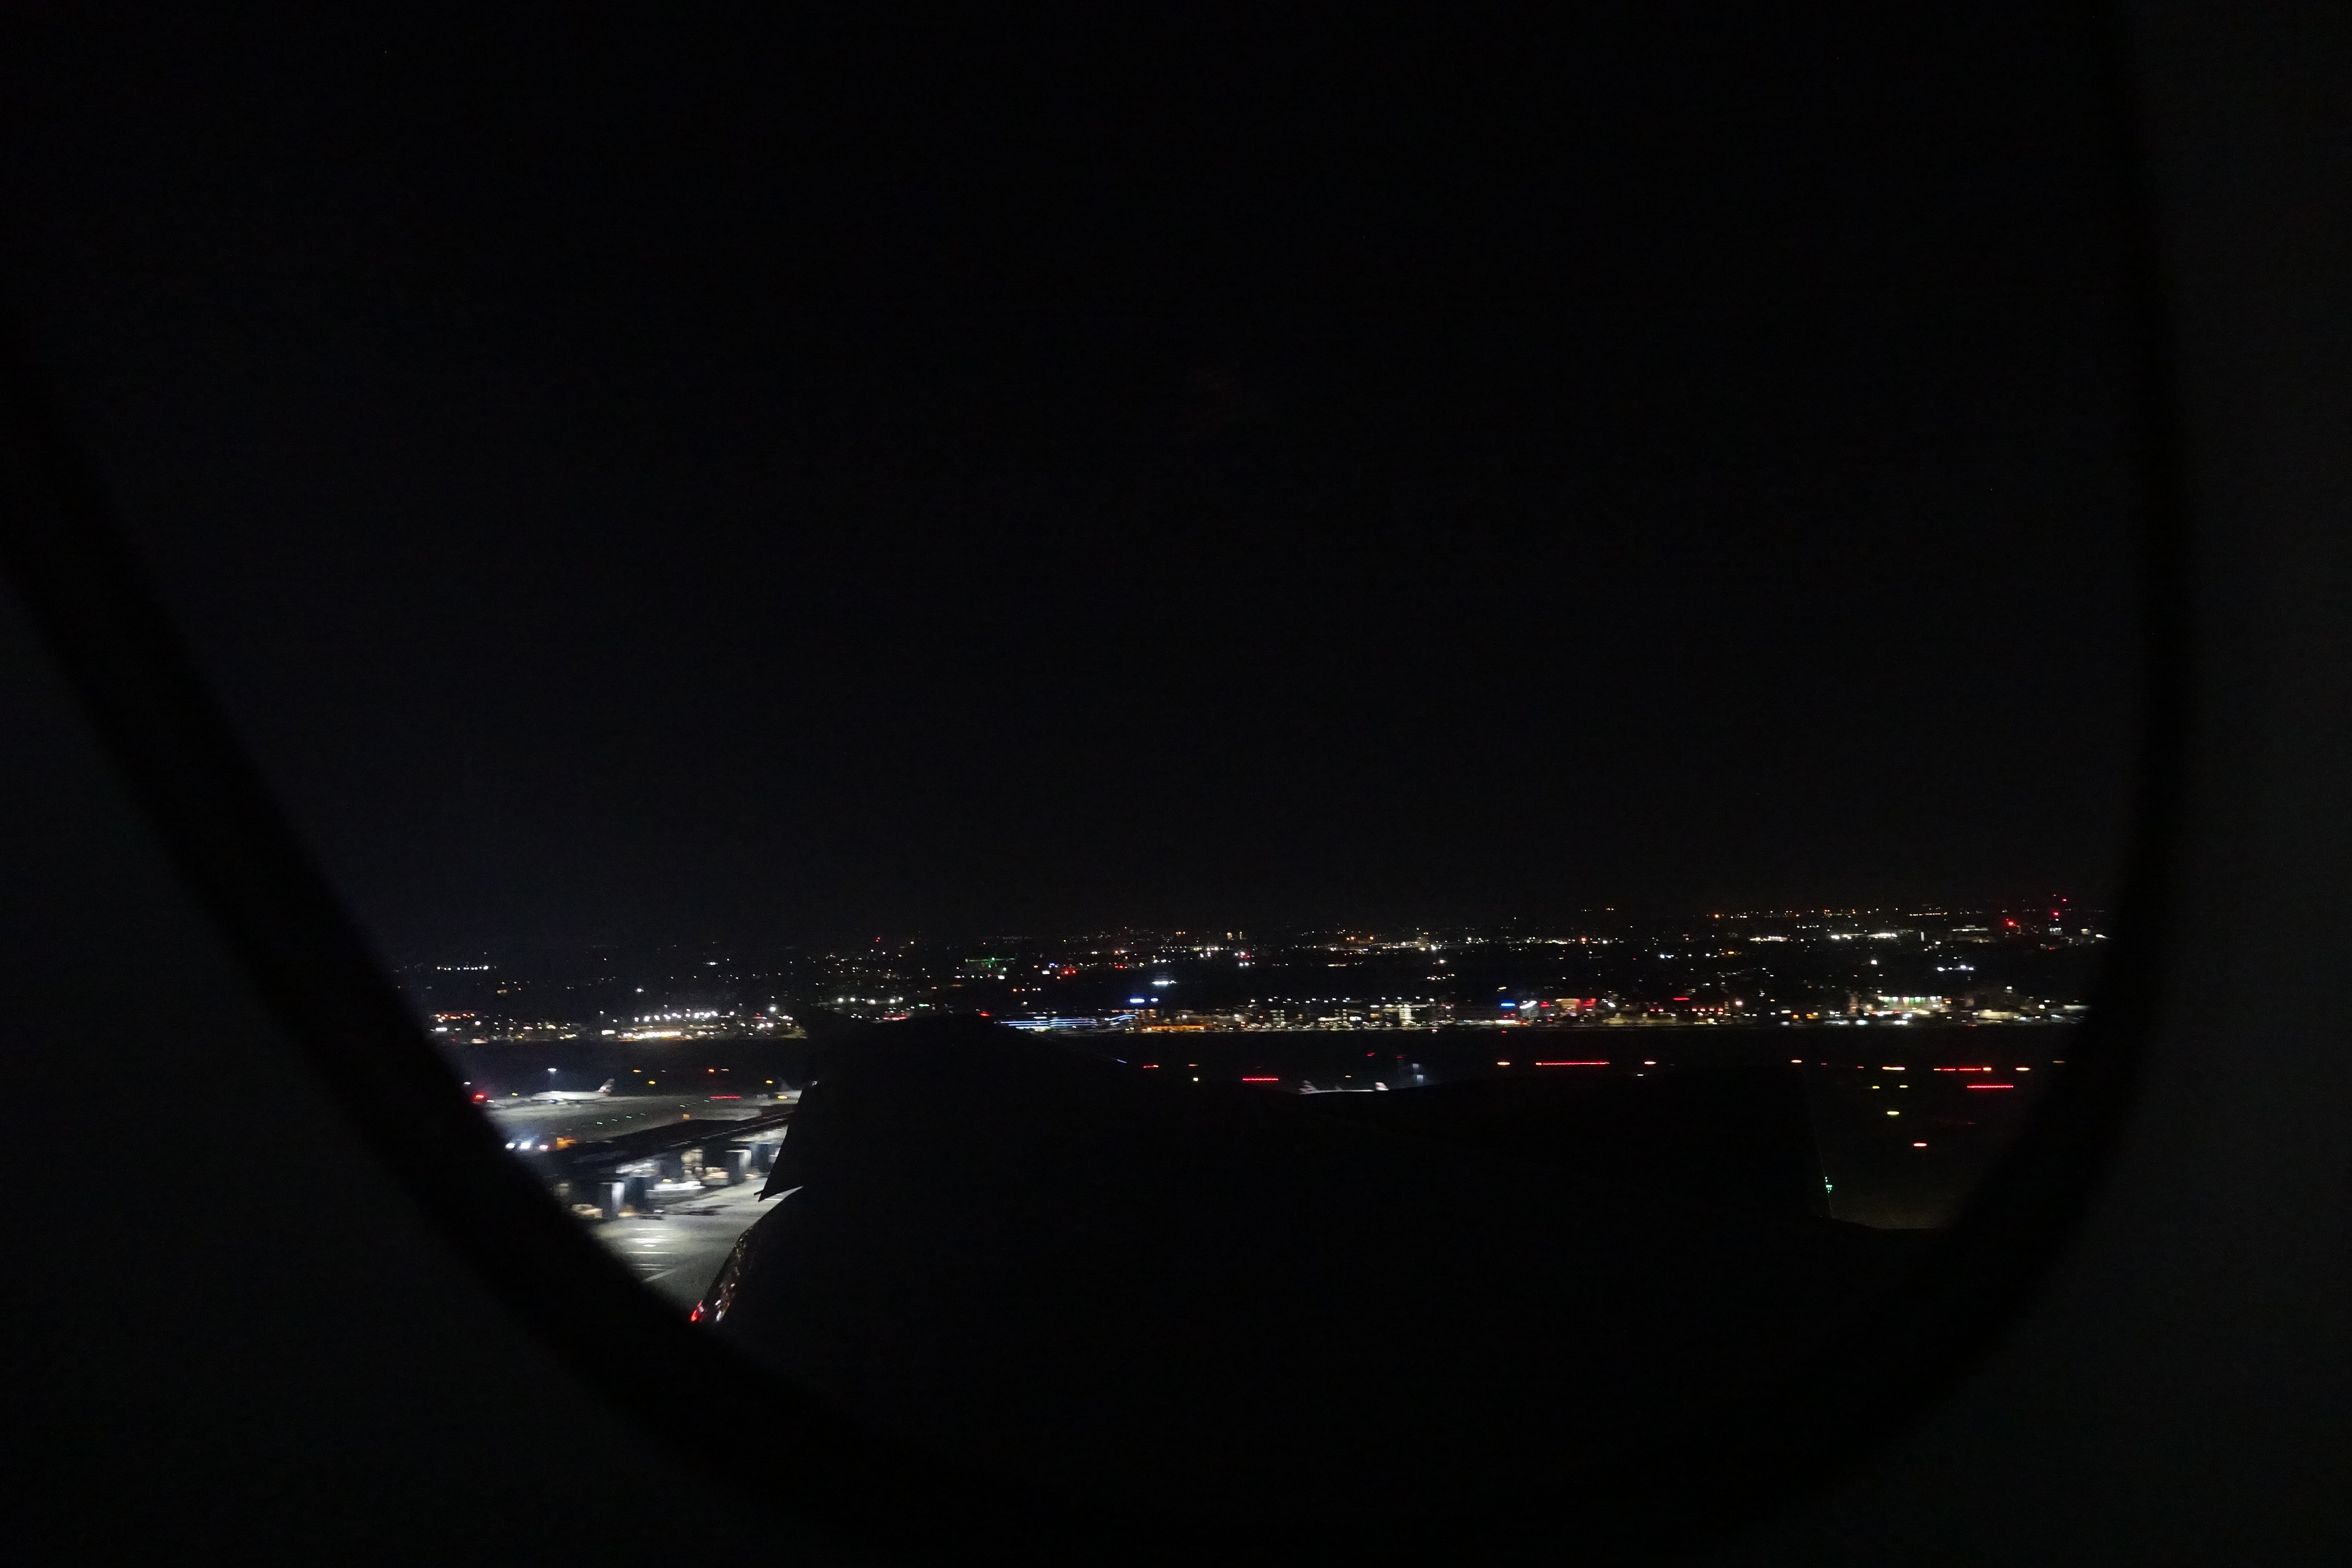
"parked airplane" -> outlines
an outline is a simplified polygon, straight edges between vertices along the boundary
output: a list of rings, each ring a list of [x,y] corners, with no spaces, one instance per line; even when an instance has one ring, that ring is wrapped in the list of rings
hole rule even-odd
[[[608,1079],[594,1091],[550,1089],[528,1098],[533,1102],[548,1104],[591,1102],[613,1095],[615,1081]]]

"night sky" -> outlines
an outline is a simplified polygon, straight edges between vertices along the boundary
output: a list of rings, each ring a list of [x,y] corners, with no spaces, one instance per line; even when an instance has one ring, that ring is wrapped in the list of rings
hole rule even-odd
[[[743,5],[24,6],[3,25],[7,296],[56,378],[126,524],[295,816],[394,956],[564,942],[1539,918],[1579,908],[2099,899],[2115,875],[2135,732],[2139,516],[2113,195],[2088,24],[2043,3],[1362,7],[1191,3],[1157,6]]]

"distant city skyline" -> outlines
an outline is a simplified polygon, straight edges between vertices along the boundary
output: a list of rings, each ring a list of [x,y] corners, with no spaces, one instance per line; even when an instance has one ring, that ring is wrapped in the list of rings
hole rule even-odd
[[[975,1012],[1030,1028],[1093,1029],[1610,1026],[1633,1022],[1711,1024],[1889,1020],[2007,1022],[2074,1017],[2086,1010],[2099,952],[2109,939],[2103,912],[2061,900],[1989,910],[1945,906],[1747,910],[1652,918],[1603,909],[1556,925],[1268,932],[1136,931],[924,942],[880,938],[839,947],[800,946],[711,957],[708,949],[543,955],[522,961],[405,964],[398,977],[429,1026],[447,1042],[796,1036],[815,1021],[874,1021],[940,1011]]]

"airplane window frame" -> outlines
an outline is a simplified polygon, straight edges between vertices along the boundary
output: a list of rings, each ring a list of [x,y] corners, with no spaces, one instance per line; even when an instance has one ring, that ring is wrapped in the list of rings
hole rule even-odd
[[[945,1556],[983,1532],[1018,1533],[1037,1555],[1189,1558],[1211,1542],[1236,1556],[1222,1517],[1187,1528],[1097,1510],[1082,1500],[1014,1495],[940,1457],[896,1444],[740,1356],[645,1291],[509,1158],[374,959],[358,926],[276,803],[110,520],[103,479],[87,468],[23,341],[0,340],[5,567],[103,746],[245,970],[376,1154],[457,1252],[580,1375],[651,1430],[688,1433],[710,1387],[756,1385],[750,1405],[772,1413],[761,1447],[702,1455],[748,1498],[796,1511],[848,1547],[909,1560]],[[1732,1407],[1670,1455],[1639,1454],[1606,1476],[1578,1477],[1538,1502],[1551,1527],[1536,1550],[1654,1554],[1717,1540],[1827,1485],[1940,1398],[1991,1345],[2065,1250],[2129,1112],[2166,955],[2153,933],[2168,927],[2169,856],[2185,768],[2181,462],[2162,271],[2125,48],[2111,48],[2113,154],[2128,221],[2126,288],[2134,319],[2149,590],[2142,662],[2146,718],[2117,936],[2071,1068],[1963,1215],[1851,1340],[1821,1348],[1809,1366],[1753,1403]],[[1526,1537],[1528,1518],[1475,1522],[1480,1555]],[[1423,1555],[1432,1542],[1366,1537],[1350,1542],[1377,1558]],[[1344,1537],[1344,1521],[1316,1520],[1313,1538],[1329,1549]]]

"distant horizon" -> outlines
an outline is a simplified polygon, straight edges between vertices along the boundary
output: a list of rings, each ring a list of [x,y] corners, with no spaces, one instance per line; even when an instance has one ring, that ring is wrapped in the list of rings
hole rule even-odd
[[[1912,918],[1969,913],[2008,914],[2061,905],[2074,915],[2105,915],[2106,904],[2080,902],[2069,894],[1990,901],[1906,900],[1871,903],[1735,908],[1654,905],[1595,905],[1553,914],[1498,916],[1469,920],[1271,921],[1181,924],[1147,922],[989,930],[888,930],[864,934],[798,932],[760,936],[581,939],[537,938],[426,952],[413,950],[383,957],[393,971],[470,968],[481,963],[608,952],[637,959],[686,952],[726,962],[725,953],[845,952],[881,946],[888,949],[1153,937],[1255,942],[1357,934],[1385,939],[1409,934],[1465,936],[1515,926],[1540,928],[1598,915],[1643,923],[1685,920],[1799,920],[1810,917],[1899,916]]]

